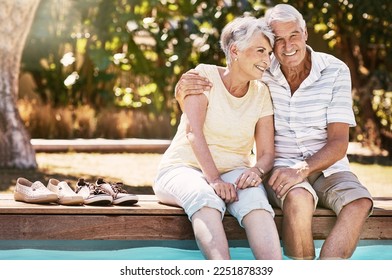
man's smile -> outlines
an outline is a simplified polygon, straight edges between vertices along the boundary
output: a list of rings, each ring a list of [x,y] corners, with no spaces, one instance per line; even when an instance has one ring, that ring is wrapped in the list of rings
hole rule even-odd
[[[286,56],[292,56],[296,54],[297,52],[297,50],[293,50],[292,52],[288,53],[284,52],[283,54]]]

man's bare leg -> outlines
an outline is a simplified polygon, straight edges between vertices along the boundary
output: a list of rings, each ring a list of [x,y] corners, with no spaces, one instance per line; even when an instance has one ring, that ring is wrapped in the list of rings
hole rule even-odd
[[[344,206],[338,216],[336,223],[331,232],[325,241],[320,252],[320,259],[346,259],[351,257],[355,250],[359,240],[361,232],[369,214],[372,204],[371,199],[363,198],[354,201]]]
[[[314,211],[314,203],[313,196],[306,190],[302,188],[296,188],[289,191],[284,201],[283,211],[282,234],[284,253],[287,257],[294,259],[315,259],[315,251],[312,230],[312,219]]]

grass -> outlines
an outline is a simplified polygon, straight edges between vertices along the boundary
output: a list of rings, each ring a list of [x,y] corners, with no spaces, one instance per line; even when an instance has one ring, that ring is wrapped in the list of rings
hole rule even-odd
[[[116,153],[112,154],[84,153],[68,152],[70,153],[37,153],[36,158],[39,166],[37,170],[27,170],[5,169],[0,170],[0,193],[12,193],[14,188],[15,183],[18,177],[24,177],[32,181],[38,180],[46,184],[50,178],[55,178],[59,180],[66,180],[71,186],[75,187],[78,178],[84,178],[93,183],[98,177],[102,177],[108,181],[121,181],[125,184],[127,191],[137,194],[154,194],[151,187],[162,155],[151,153]],[[369,190],[374,197],[384,196],[385,197],[392,197],[392,165],[370,164],[366,164],[355,162],[351,162],[351,168],[360,180]]]
[[[357,175],[360,180],[369,190],[373,197],[392,197],[392,166],[386,166],[378,164],[363,164],[354,162],[350,162],[350,166],[353,172]]]

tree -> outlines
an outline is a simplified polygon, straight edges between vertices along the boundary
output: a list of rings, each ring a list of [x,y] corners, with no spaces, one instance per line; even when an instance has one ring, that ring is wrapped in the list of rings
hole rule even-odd
[[[247,13],[258,17],[263,16],[267,8],[279,3],[289,3],[296,7],[304,16],[310,32],[315,32],[322,45],[326,42],[330,48],[326,52],[333,52],[347,64],[351,70],[357,127],[351,131],[351,139],[375,147],[381,146],[392,152],[392,134],[392,23],[390,17],[392,1],[388,0],[338,0],[334,1],[316,0],[195,0],[191,1],[177,0],[42,0],[27,44],[23,66],[24,70],[31,73],[37,85],[37,92],[45,103],[55,107],[60,106],[88,104],[99,110],[104,106],[118,106],[132,110],[142,110],[155,118],[170,112],[173,127],[180,113],[173,97],[173,88],[182,73],[200,63],[224,64],[224,57],[219,47],[219,35],[224,25],[234,17]],[[316,51],[317,44],[310,43]],[[64,62],[68,56],[69,63]]]
[[[2,0],[0,3],[0,103],[0,167],[33,168],[37,166],[34,150],[30,142],[30,138],[20,117],[16,103],[18,92],[18,86],[21,58],[25,42],[37,8],[40,0]]]
[[[173,89],[181,74],[199,63],[224,63],[224,56],[219,47],[219,31],[232,18],[252,9],[248,1],[241,0],[223,1],[207,0],[184,1],[148,0],[63,0],[60,5],[51,0],[42,0],[28,40],[23,59],[23,70],[31,73],[37,87],[36,91],[44,103],[57,107],[71,105],[76,107],[86,103],[98,110],[106,106],[115,106],[148,112],[151,118],[158,118],[169,113],[174,127],[179,114],[177,104],[173,98]],[[64,60],[68,54],[72,62],[65,65]],[[66,84],[66,80],[73,75],[72,83]]]

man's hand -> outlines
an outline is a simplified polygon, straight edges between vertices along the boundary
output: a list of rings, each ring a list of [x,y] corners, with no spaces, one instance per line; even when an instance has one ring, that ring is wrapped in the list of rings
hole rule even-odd
[[[205,91],[209,91],[211,89],[212,85],[212,84],[208,79],[204,77],[199,75],[199,73],[195,70],[189,70],[189,71],[183,74],[177,84],[175,90],[175,97],[177,101],[181,104],[187,95],[192,94],[201,94]]]
[[[309,175],[309,167],[306,162],[300,162],[294,166],[290,167],[276,169],[271,176],[268,182],[271,187],[277,196],[279,198],[283,197],[293,186],[304,181]]]

